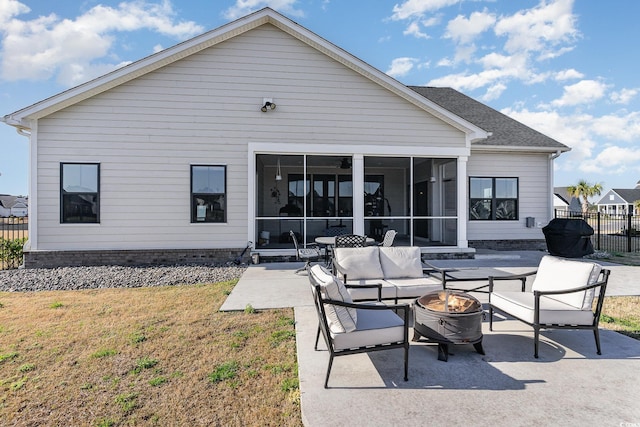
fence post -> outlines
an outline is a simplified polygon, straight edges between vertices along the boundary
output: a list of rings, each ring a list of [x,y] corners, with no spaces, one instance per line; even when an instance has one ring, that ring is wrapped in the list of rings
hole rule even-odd
[[[597,250],[601,250],[601,238],[600,240],[601,232],[601,213],[599,210],[597,213],[597,230],[598,228],[597,237],[597,245],[596,243]]]
[[[632,214],[630,213],[628,214],[627,215],[627,252],[631,253],[632,251]]]

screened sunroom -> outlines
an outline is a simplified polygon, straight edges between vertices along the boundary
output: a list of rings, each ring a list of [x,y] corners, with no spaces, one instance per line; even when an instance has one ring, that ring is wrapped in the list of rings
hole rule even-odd
[[[293,247],[288,231],[294,230],[300,242],[311,243],[318,237],[342,234],[362,234],[381,242],[386,231],[390,229],[397,231],[395,246],[456,246],[458,241],[458,191],[457,158],[404,156],[397,157],[355,154],[348,155],[255,153],[255,217],[254,238],[256,249],[280,249]]]

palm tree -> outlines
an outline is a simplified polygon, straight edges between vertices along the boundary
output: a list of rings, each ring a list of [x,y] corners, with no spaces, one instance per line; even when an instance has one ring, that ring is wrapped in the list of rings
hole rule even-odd
[[[635,207],[636,212],[639,212],[640,214],[640,200],[635,200],[633,203]]]
[[[582,178],[577,185],[568,187],[567,190],[570,196],[575,197],[581,200],[583,214],[587,213],[589,207],[589,203],[588,198],[593,196],[600,195],[603,189],[602,184],[598,183],[592,185],[588,182]]]

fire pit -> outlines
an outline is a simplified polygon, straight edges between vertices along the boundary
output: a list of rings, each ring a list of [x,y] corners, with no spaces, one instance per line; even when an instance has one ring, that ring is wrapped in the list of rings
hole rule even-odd
[[[473,344],[477,352],[484,355],[484,351],[482,347],[482,323],[483,313],[482,304],[474,297],[466,293],[453,291],[436,291],[427,294],[417,299],[414,306],[414,334],[413,341],[418,341],[422,336],[429,342],[438,343],[438,360],[448,361],[448,344]]]

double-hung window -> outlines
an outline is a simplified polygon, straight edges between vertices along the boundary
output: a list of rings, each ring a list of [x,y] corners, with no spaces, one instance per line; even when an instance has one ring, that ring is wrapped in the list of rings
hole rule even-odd
[[[60,198],[61,196],[60,223],[100,223],[100,218],[99,212],[100,204],[99,186],[100,180],[100,165],[97,163],[60,163]]]
[[[518,220],[518,178],[475,177],[470,177],[469,220]]]
[[[206,165],[191,165],[191,223],[220,222],[226,222],[226,166]]]

